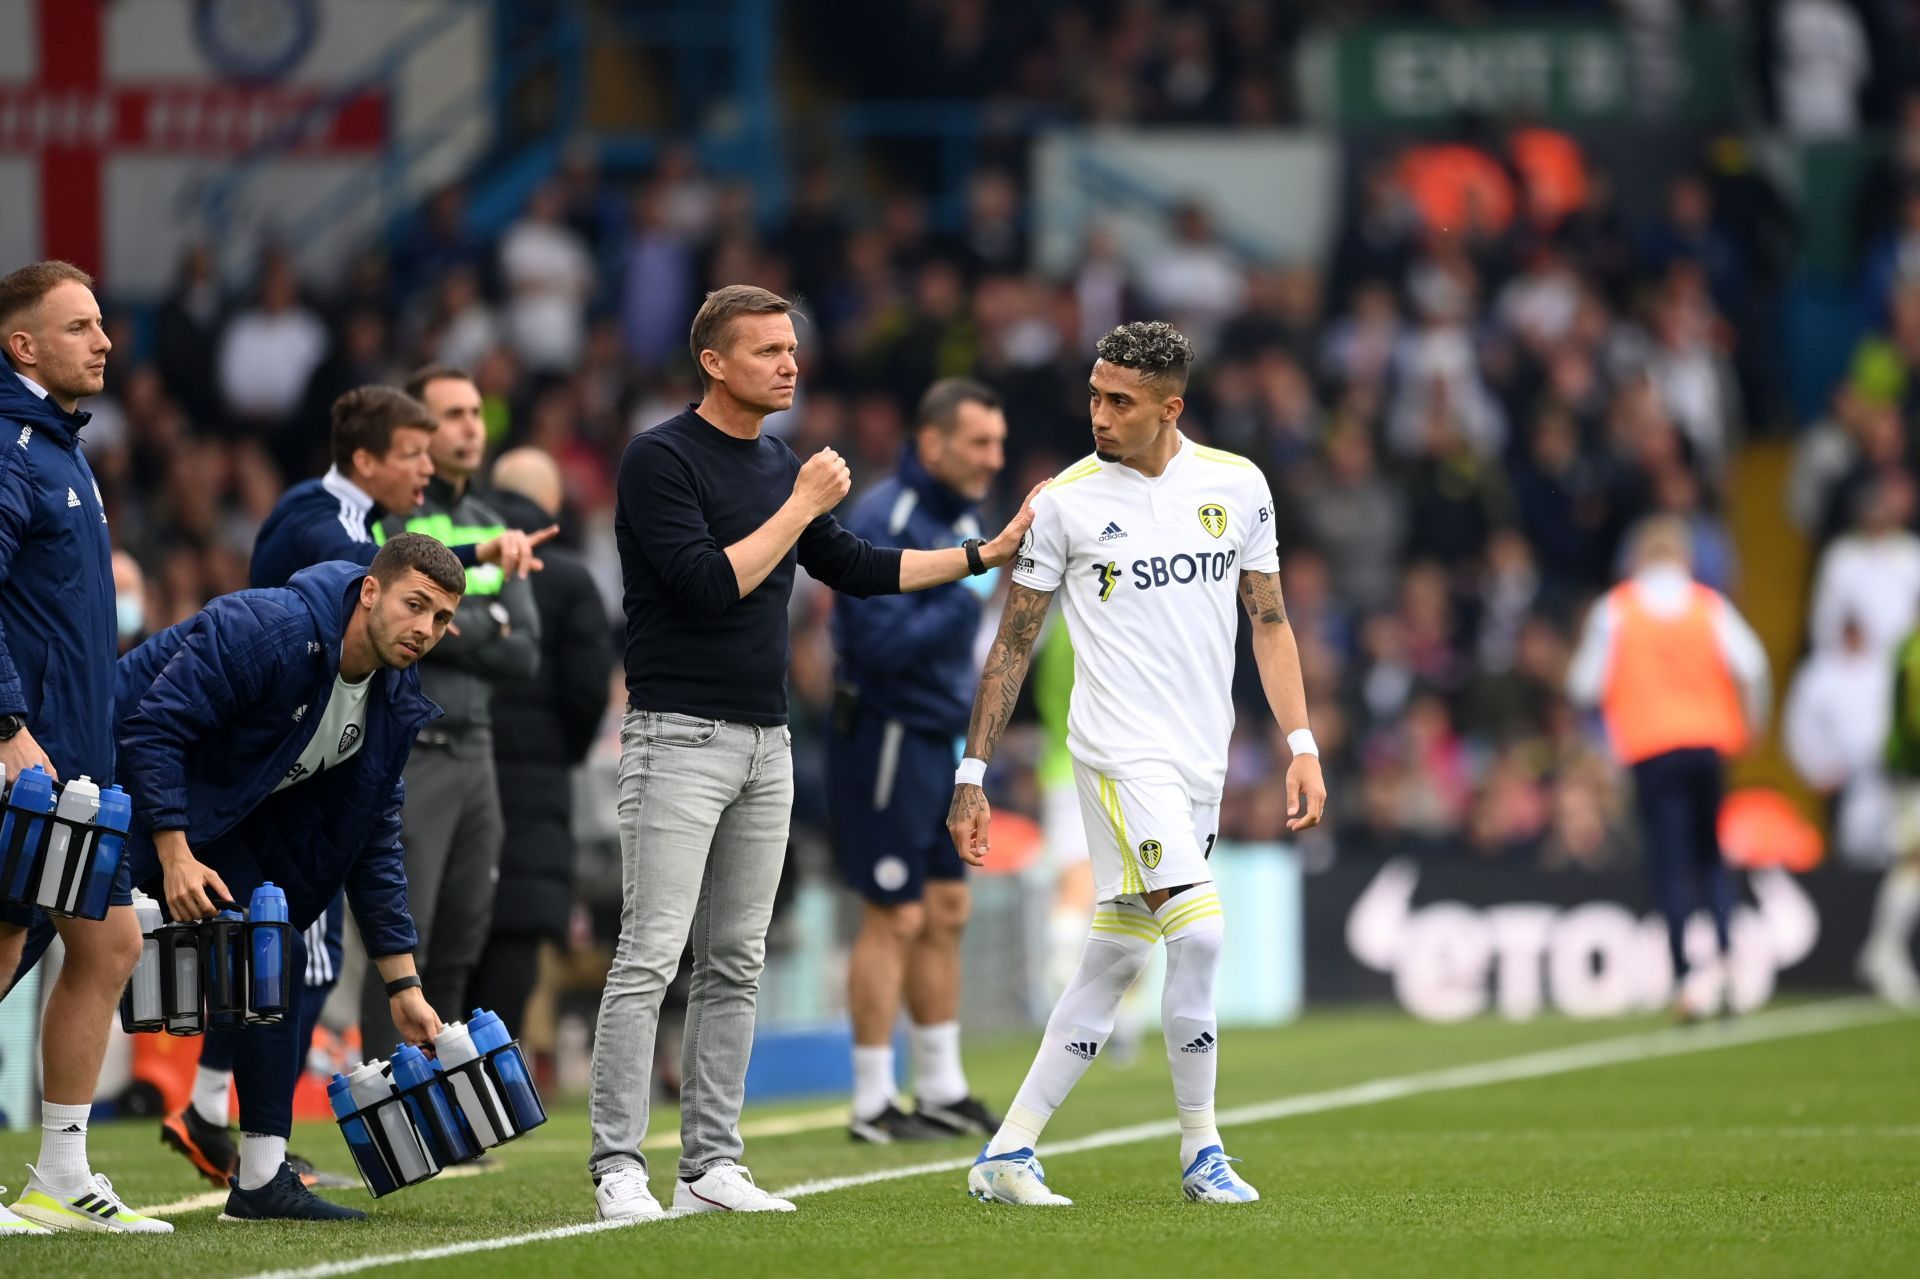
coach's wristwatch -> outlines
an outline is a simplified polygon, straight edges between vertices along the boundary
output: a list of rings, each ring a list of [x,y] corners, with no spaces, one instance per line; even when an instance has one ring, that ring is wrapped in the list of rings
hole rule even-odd
[[[978,537],[967,539],[961,544],[966,553],[970,576],[978,576],[988,571],[988,567],[980,553],[980,548],[985,545],[985,540]]]
[[[0,717],[0,741],[10,741],[26,728],[27,724],[25,716],[21,714],[15,713]]]

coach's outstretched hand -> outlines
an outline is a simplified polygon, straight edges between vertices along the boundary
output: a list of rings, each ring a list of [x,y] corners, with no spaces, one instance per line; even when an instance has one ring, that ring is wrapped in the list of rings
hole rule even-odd
[[[1316,755],[1296,754],[1287,770],[1286,781],[1288,829],[1296,832],[1312,828],[1321,822],[1327,800],[1327,792],[1320,760]]]
[[[822,448],[804,463],[795,481],[792,495],[811,519],[830,512],[850,491],[851,479],[848,464],[833,448]]]
[[[999,534],[980,548],[982,559],[988,566],[997,568],[1011,561],[1034,520],[1033,502],[1049,482],[1050,478],[1035,485],[1026,496],[1015,516]]]
[[[957,852],[968,865],[983,866],[989,850],[990,805],[981,786],[959,783],[955,788],[948,816],[947,827]]]
[[[477,546],[474,553],[479,562],[485,564],[497,564],[507,576],[527,577],[530,573],[544,568],[544,563],[535,553],[536,548],[558,534],[559,526],[554,524],[530,534],[516,529],[509,529]]]

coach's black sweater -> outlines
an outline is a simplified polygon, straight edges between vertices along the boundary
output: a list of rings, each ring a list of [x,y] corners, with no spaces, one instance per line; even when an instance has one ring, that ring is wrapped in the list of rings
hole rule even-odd
[[[632,708],[767,725],[787,722],[786,676],[790,656],[787,609],[797,561],[814,577],[840,592],[862,597],[899,591],[900,549],[875,547],[845,531],[830,513],[815,519],[762,583],[743,598],[725,548],[747,537],[766,522],[790,496],[801,465],[793,451],[778,438],[739,439],[701,419],[692,406],[686,412],[632,439],[617,476],[616,539],[622,564],[627,631],[626,680]]]

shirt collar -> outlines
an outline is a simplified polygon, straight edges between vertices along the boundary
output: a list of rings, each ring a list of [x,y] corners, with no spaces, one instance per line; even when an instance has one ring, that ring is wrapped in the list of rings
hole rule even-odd
[[[38,383],[22,374],[16,372],[15,376],[38,398],[44,400],[48,398],[50,392]]]
[[[320,480],[323,488],[361,515],[372,512],[376,504],[373,498],[367,494],[333,465]]]

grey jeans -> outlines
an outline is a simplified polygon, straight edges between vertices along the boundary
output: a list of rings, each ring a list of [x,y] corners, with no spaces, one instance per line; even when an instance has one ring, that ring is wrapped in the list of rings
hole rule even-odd
[[[628,711],[623,723],[618,816],[623,858],[623,912],[620,938],[599,1008],[590,1090],[592,1149],[589,1168],[596,1177],[620,1167],[646,1167],[641,1147],[646,1132],[659,1008],[690,938],[693,958],[683,1049],[681,1178],[694,1178],[715,1164],[741,1158],[743,1146],[738,1129],[768,927],[785,856],[793,793],[789,730],[664,713]]]

